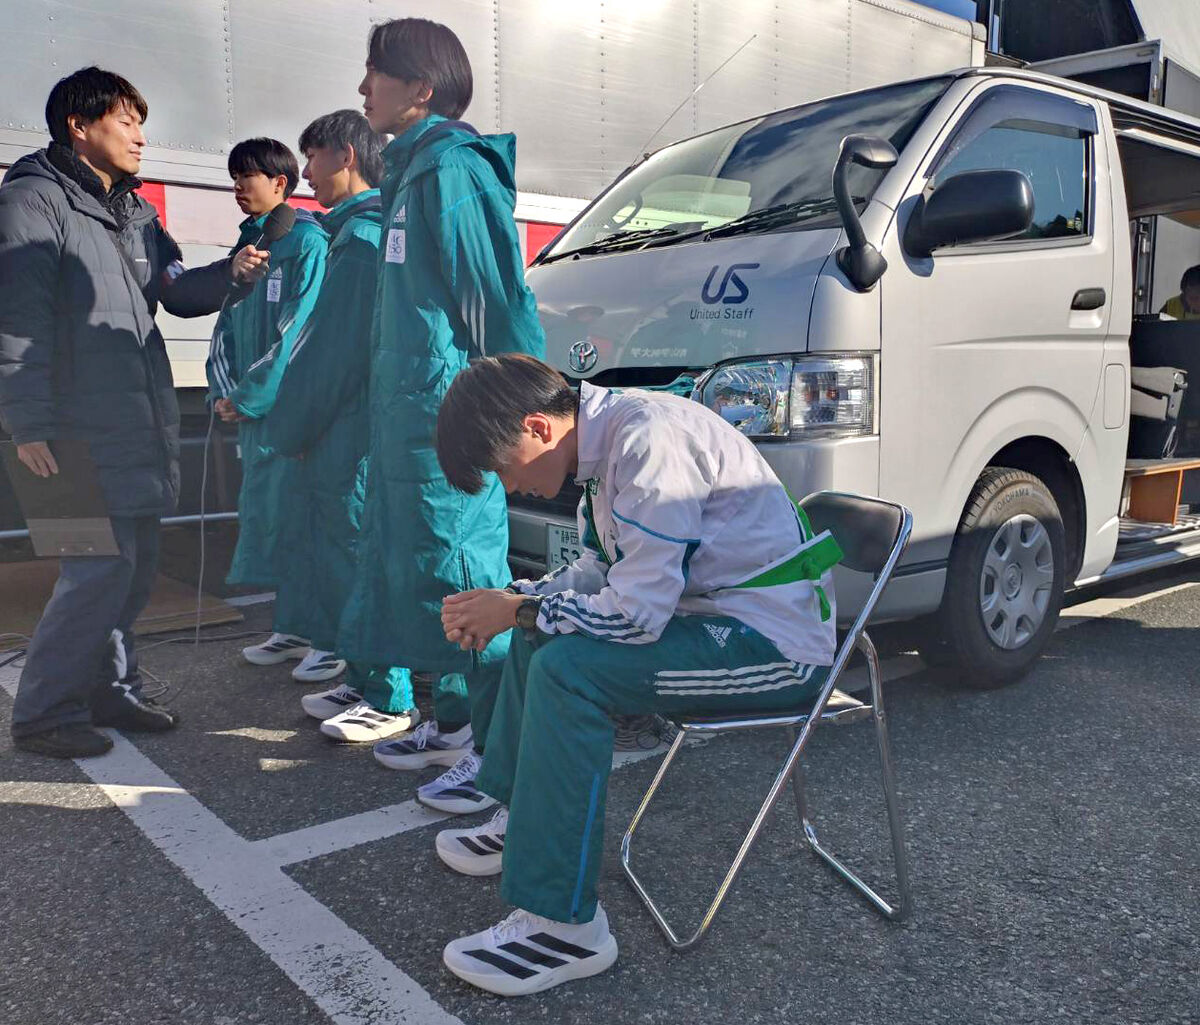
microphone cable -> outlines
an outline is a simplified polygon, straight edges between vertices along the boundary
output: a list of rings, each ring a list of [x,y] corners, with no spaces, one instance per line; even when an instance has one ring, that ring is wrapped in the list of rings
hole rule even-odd
[[[204,443],[200,493],[199,525],[200,531],[199,559],[196,606],[196,618],[193,645],[199,647],[202,621],[202,611],[203,589],[206,561],[206,499],[210,449],[215,422],[215,402],[210,405],[210,415]]]

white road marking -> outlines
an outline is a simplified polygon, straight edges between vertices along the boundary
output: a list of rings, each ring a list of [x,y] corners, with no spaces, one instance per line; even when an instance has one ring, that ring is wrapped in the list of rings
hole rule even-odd
[[[299,829],[291,832],[253,841],[252,845],[281,866],[296,864],[311,859],[442,822],[455,816],[430,810],[413,799],[396,804]],[[668,746],[661,743],[647,750],[614,752],[613,771],[648,758],[664,755]]]
[[[75,762],[172,863],[338,1025],[462,1025],[460,1020],[437,1005],[425,990],[280,869],[275,860],[239,835],[188,793],[118,733],[112,732],[114,750],[102,757]],[[0,685],[13,695],[17,677],[9,668],[0,679]]]
[[[428,809],[412,800],[399,803],[252,842],[251,846],[281,867],[297,863],[443,821],[451,816]]]

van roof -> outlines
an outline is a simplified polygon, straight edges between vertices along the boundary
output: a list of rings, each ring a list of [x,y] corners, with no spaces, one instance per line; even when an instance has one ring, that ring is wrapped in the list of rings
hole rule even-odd
[[[1200,119],[1158,105],[1092,86],[1073,80],[1030,70],[996,66],[998,67],[966,68],[950,73],[957,78],[980,77],[1012,79],[1049,85],[1104,101],[1111,107],[1116,129],[1140,129],[1162,135],[1200,147]]]
[[[1111,107],[1117,129],[1139,129],[1180,141],[1200,148],[1200,119],[1157,105],[1062,77],[1015,67],[991,66],[953,69],[940,74],[922,76],[824,96],[761,113],[667,143],[642,155],[634,164],[658,151],[688,140],[805,107],[837,97],[871,92],[889,87],[943,79],[950,81],[974,77],[1008,79],[1048,85],[1104,101]]]

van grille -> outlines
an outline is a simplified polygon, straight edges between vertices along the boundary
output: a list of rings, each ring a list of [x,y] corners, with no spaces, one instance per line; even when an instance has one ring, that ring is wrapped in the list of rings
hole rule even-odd
[[[591,385],[608,388],[629,388],[662,387],[670,384],[683,376],[699,376],[706,368],[699,369],[682,366],[634,366],[630,367],[613,367],[602,371],[587,379]],[[580,379],[573,377],[568,370],[563,372],[573,386],[577,385]]]

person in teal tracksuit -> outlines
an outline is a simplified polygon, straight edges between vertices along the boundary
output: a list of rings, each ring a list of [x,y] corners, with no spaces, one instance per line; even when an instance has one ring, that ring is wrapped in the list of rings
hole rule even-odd
[[[502,873],[501,896],[519,910],[497,925],[448,943],[442,960],[459,977],[490,992],[519,996],[603,971],[617,959],[617,945],[598,897],[607,783],[612,763],[613,713],[714,714],[808,708],[826,682],[836,648],[836,609],[832,570],[843,554],[831,531],[816,532],[752,442],[713,411],[680,395],[636,389],[619,392],[582,382],[577,393],[555,369],[524,355],[479,360],[455,380],[438,413],[437,454],[451,484],[475,494],[493,470],[509,491],[555,497],[569,475],[585,489],[577,516],[584,554],[540,580],[515,581],[506,589],[477,589],[445,599],[443,615],[447,638],[475,651],[501,633],[514,633],[477,786],[503,805],[488,824],[439,832],[435,851],[447,866],[474,877]]]
[[[291,350],[265,429],[270,450],[294,460],[286,545],[293,554],[282,566],[279,592],[287,597],[277,611],[275,627],[283,635],[308,639],[312,650],[291,673],[298,682],[321,682],[339,676],[347,664],[335,654],[337,628],[352,583],[366,472],[367,422],[366,388],[381,213],[378,185],[382,177],[382,140],[357,110],[341,110],[315,119],[300,136],[299,146],[306,163],[302,174],[327,212],[316,217],[331,239],[317,302]],[[348,686],[303,697],[302,707],[317,719],[327,720],[357,704],[359,697]]]
[[[329,238],[310,213],[299,209],[293,230],[270,246],[270,270],[251,292],[225,307],[217,320],[208,361],[209,400],[223,421],[238,424],[243,480],[239,496],[239,537],[228,579],[230,584],[277,588],[280,578],[280,564],[289,557],[284,544],[294,466],[271,451],[264,440],[264,419],[272,409],[287,359],[314,306],[323,276]],[[266,138],[245,140],[232,149],[228,163],[236,201],[246,216],[234,251],[259,238],[268,213],[291,195],[299,180],[298,164],[288,147],[278,141]],[[273,648],[274,637],[266,644],[245,650],[247,659],[259,663],[281,660]],[[307,641],[286,647],[284,657],[307,650]],[[288,596],[279,592],[276,611],[281,611]]]
[[[506,495],[494,476],[477,495],[467,496],[450,486],[438,466],[433,438],[440,400],[470,359],[489,353],[513,351],[542,355],[545,343],[532,292],[526,286],[515,222],[514,136],[480,136],[458,121],[472,97],[471,67],[460,41],[447,27],[421,19],[403,19],[376,25],[370,36],[366,75],[360,87],[366,116],[375,130],[396,135],[384,152],[383,229],[371,346],[369,472],[355,584],[339,632],[339,650],[352,661],[377,666],[404,665],[442,675],[438,688],[443,695],[467,688],[471,723],[464,708],[450,725],[443,711],[405,738],[383,742],[375,752],[381,763],[397,768],[452,765],[440,779],[418,788],[418,800],[439,810],[465,814],[494,803],[473,788],[492,701],[475,699],[496,688],[508,644],[503,636],[482,652],[465,652],[446,642],[439,622],[442,598],[465,588],[502,586],[509,581]],[[363,696],[376,708],[411,704],[411,696],[373,682]]]

